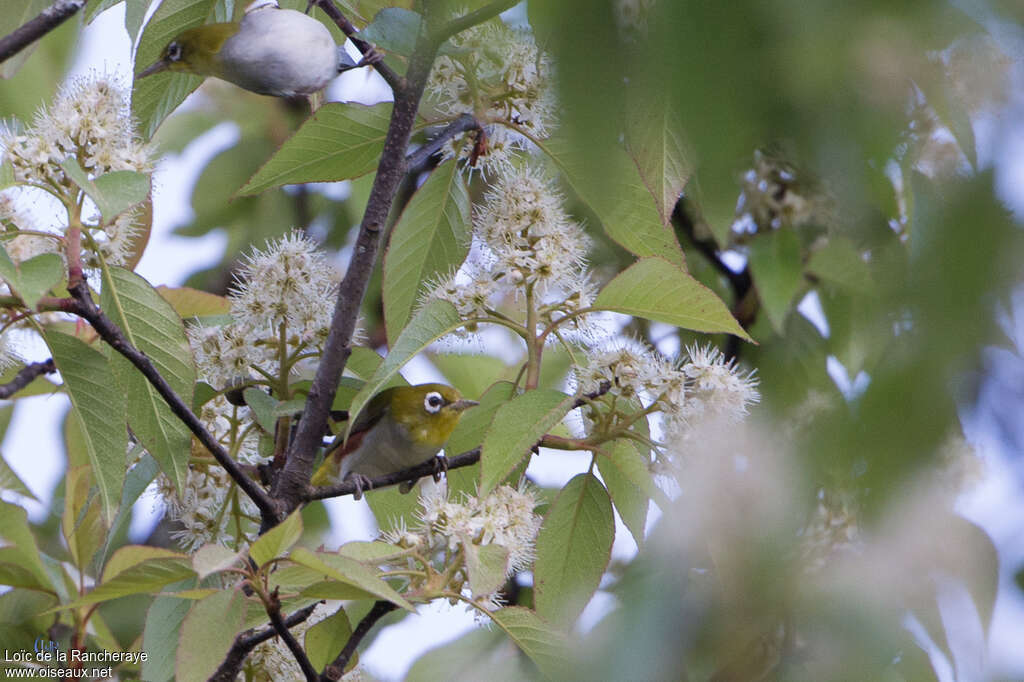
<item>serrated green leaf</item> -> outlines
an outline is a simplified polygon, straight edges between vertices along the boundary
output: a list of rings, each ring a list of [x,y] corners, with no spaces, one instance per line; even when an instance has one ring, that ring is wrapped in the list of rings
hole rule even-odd
[[[134,61],[134,72],[136,76],[158,59],[162,51],[170,41],[183,31],[204,24],[210,16],[215,0],[163,0],[146,25],[139,42]],[[199,77],[181,73],[162,72],[133,82],[132,111],[139,123],[143,137],[150,139],[162,121],[204,80]]]
[[[321,552],[312,552],[304,548],[300,547],[292,551],[290,558],[294,562],[307,567],[337,581],[348,584],[375,595],[379,598],[387,600],[409,611],[414,611],[413,606],[373,571],[357,561],[338,554]]]
[[[406,553],[406,551],[386,542],[376,541],[351,541],[340,546],[337,551],[340,554],[364,563],[376,564],[389,559],[393,559]]]
[[[546,433],[563,419],[574,403],[574,397],[552,389],[538,389],[526,392],[498,408],[483,441],[481,455],[480,494],[484,495],[492,490],[519,464],[530,454],[530,448]]]
[[[599,471],[619,515],[639,546],[643,545],[645,529],[650,498],[644,489],[634,483],[627,471],[635,475],[639,469],[650,479],[642,456],[631,441],[619,439],[603,447],[609,456],[598,455],[596,460]]]
[[[661,216],[633,161],[624,150],[616,148],[601,169],[589,168],[570,143],[557,137],[538,142],[538,146],[554,161],[577,196],[591,207],[611,239],[639,257],[660,256],[685,269],[685,259],[673,232],[662,223]]]
[[[24,509],[16,505],[0,501],[0,537],[7,546],[2,548],[9,551],[9,556],[5,557],[5,563],[13,563],[30,574],[38,586],[49,586],[51,581],[43,564],[35,538],[28,524],[27,513]]]
[[[214,544],[205,544],[194,553],[191,558],[193,569],[201,580],[212,574],[220,572],[236,566],[243,555],[222,545]]]
[[[184,319],[195,317],[204,317],[218,315],[228,315],[230,311],[230,303],[226,297],[216,295],[189,287],[168,287],[164,285],[156,286],[157,293],[168,302],[179,316]]]
[[[466,554],[466,566],[469,576],[470,589],[474,598],[479,598],[496,592],[505,584],[507,571],[509,554],[506,548],[496,544],[478,545],[471,543],[463,543]]]
[[[318,673],[322,673],[325,667],[335,659],[347,642],[352,633],[351,625],[344,609],[339,607],[337,612],[309,628],[306,632],[304,638],[304,648],[312,666]]]
[[[67,176],[94,201],[105,223],[109,223],[127,209],[146,200],[150,190],[150,176],[132,171],[115,171],[90,179],[87,172],[82,168],[74,157],[69,157],[62,162],[61,166]]]
[[[100,14],[104,11],[123,1],[124,0],[99,0],[87,4],[84,9],[84,20],[86,24],[90,23]]]
[[[606,284],[594,302],[594,307],[663,322],[687,329],[703,332],[726,332],[748,341],[754,342],[737,322],[723,302],[712,292],[688,274],[663,258],[652,257],[639,260]]]
[[[626,144],[630,155],[636,164],[644,184],[652,195],[663,225],[668,225],[675,206],[693,171],[692,152],[686,148],[682,135],[683,125],[664,91],[652,89],[655,94],[653,99],[647,91],[643,101],[637,101],[626,107]]]
[[[134,47],[137,40],[150,4],[152,0],[125,0],[125,16],[124,25],[129,38]]]
[[[142,649],[148,653],[147,660],[142,663],[142,678],[148,682],[168,682],[174,678],[174,665],[179,643],[181,625],[193,603],[187,599],[165,596],[155,598],[148,610],[144,628]]]
[[[107,529],[103,523],[100,501],[94,488],[91,467],[87,466],[80,466],[68,469],[65,478],[65,499],[62,517],[61,530],[75,567],[85,573],[91,560],[103,543],[107,536]]]
[[[610,557],[611,547],[614,540],[614,520],[611,503],[606,490],[599,480],[591,474],[579,474],[564,487],[547,513],[537,539],[537,557],[534,564],[534,601],[537,612],[550,622],[567,627],[574,622],[597,589]]]
[[[398,486],[393,486],[382,489],[369,491],[365,496],[369,506],[381,531],[389,531],[403,526],[407,527],[415,522],[415,513],[418,509],[421,490],[421,483],[417,482],[408,493],[402,493]]]
[[[196,372],[182,322],[169,303],[158,294],[146,280],[136,274],[118,267],[104,268],[101,307],[135,347],[147,355],[160,374],[187,405],[192,403]],[[130,362],[118,354],[113,354],[111,363],[125,394],[131,397],[127,405],[128,421],[138,439],[154,457],[179,491],[183,487],[190,455],[191,433],[152,386]]]
[[[371,106],[333,102],[329,102],[318,109],[259,169],[237,193],[242,196],[257,194],[270,188],[285,184],[341,180],[355,178],[374,170],[381,154],[390,119],[392,104],[386,103]]]
[[[392,231],[383,266],[383,302],[388,338],[395,340],[408,321],[425,282],[459,267],[468,254],[469,242],[470,200],[466,186],[456,164],[452,161],[435,170],[409,201]]]
[[[349,410],[348,430],[368,401],[380,391],[408,360],[442,336],[455,330],[461,325],[461,319],[454,307],[449,303],[434,299],[418,311],[395,341],[389,353],[371,377],[353,400]]]
[[[38,500],[13,469],[9,466],[4,458],[0,455],[0,490],[9,491],[25,497],[38,502]]]
[[[840,237],[831,237],[824,247],[813,252],[805,269],[821,280],[831,283],[853,294],[872,295],[875,288],[870,268],[852,242]]]
[[[282,556],[299,540],[303,531],[302,515],[297,511],[291,514],[283,521],[269,530],[252,543],[249,550],[250,557],[261,567],[272,559]]]
[[[216,593],[194,604],[182,622],[175,666],[176,678],[179,682],[204,682],[215,672],[230,648],[236,635],[243,628],[246,606],[245,597],[241,589],[230,589]]]
[[[44,336],[62,377],[73,408],[80,418],[84,446],[102,496],[105,519],[113,520],[125,475],[125,460],[128,443],[127,437],[125,396],[112,376],[110,364],[104,356],[75,337],[52,331],[45,331]]]
[[[41,298],[60,282],[63,276],[63,262],[56,253],[44,253],[17,264],[9,257],[5,248],[0,244],[0,274],[14,292],[18,294],[28,308],[34,309]]]
[[[544,676],[552,680],[567,679],[568,663],[571,657],[568,647],[568,642],[564,632],[553,626],[534,611],[526,608],[512,606],[490,613],[492,619],[538,667]]]
[[[472,399],[478,399],[496,381],[503,378],[510,378],[515,369],[507,366],[500,358],[484,354],[454,353],[430,354],[430,360],[444,376],[448,383],[459,390],[463,396]],[[544,353],[545,366],[549,359],[548,352]],[[551,356],[556,355],[552,351]]]
[[[373,21],[360,32],[360,37],[378,46],[391,53],[407,57],[411,55],[422,26],[422,18],[417,12],[397,7],[388,7],[380,10],[374,17]]]
[[[802,262],[799,238],[794,230],[785,228],[758,235],[752,239],[749,248],[750,266],[761,303],[776,333],[782,334],[786,318],[794,303],[794,298],[802,283]]]
[[[275,411],[279,403],[276,399],[266,393],[263,389],[254,387],[244,389],[243,394],[246,405],[250,408],[257,422],[262,429],[271,434],[275,433],[276,419]]]
[[[188,556],[167,550],[148,546],[128,545],[117,550],[112,556],[105,566],[101,582],[92,590],[73,602],[60,605],[60,609],[73,608],[102,602],[128,595],[155,591],[165,586],[195,575]]]

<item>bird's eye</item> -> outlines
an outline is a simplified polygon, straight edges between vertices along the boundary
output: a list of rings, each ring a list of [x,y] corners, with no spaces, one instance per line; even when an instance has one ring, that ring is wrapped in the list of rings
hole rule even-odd
[[[170,61],[175,62],[180,60],[182,56],[182,48],[180,44],[176,42],[171,42],[167,48],[167,59]]]
[[[427,412],[431,414],[436,414],[445,403],[444,399],[437,391],[432,391],[425,396],[424,403],[424,407]]]

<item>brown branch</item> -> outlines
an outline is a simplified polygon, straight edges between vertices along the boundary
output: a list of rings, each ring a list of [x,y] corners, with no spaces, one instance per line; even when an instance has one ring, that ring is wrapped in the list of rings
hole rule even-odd
[[[518,4],[519,0],[499,0],[453,20],[444,26],[434,36],[437,41],[441,43],[460,32],[490,19]]]
[[[181,420],[258,507],[264,519],[277,519],[278,507],[263,488],[245,473],[241,467],[203,425],[199,419],[161,375],[146,355],[134,347],[126,338],[123,333],[94,302],[85,279],[68,287],[73,298],[68,301],[68,310],[88,321],[99,336],[136,367],[163,398],[175,415]]]
[[[45,9],[41,13],[6,36],[0,39],[0,63],[5,61],[53,30],[81,9],[88,0],[57,0],[54,4]],[[13,12],[14,8],[6,8],[4,12]]]
[[[317,682],[319,677],[312,665],[302,645],[299,644],[281,615],[277,587],[270,596],[270,601],[266,605],[266,610],[273,628],[276,633],[284,642],[295,658],[307,681],[308,682]]]
[[[471,130],[482,131],[482,126],[472,114],[464,113],[454,120],[432,139],[408,155],[406,164],[410,168],[414,168],[425,162],[428,158],[438,152],[445,143],[461,133]]]
[[[245,659],[252,650],[260,644],[277,636],[278,632],[275,627],[270,627],[254,634],[241,633],[237,636],[225,659],[210,678],[210,682],[233,682],[237,678]],[[321,601],[295,612],[283,620],[283,624],[289,629],[307,620]]]
[[[397,608],[391,601],[379,600],[363,618],[353,632],[342,650],[331,664],[327,666],[319,679],[323,682],[334,682],[342,677],[345,669],[359,644],[363,640],[370,630],[381,618]]]
[[[42,375],[54,373],[56,368],[52,358],[45,361],[28,364],[20,370],[10,382],[0,385],[0,399],[7,399]]]
[[[362,487],[358,487],[355,481],[344,481],[336,485],[311,488],[307,488],[306,501],[331,498],[353,494],[358,491],[363,492],[409,481],[414,482],[423,477],[434,475],[437,471],[437,464],[432,457],[421,464],[388,474],[369,479],[369,486],[364,480]],[[446,459],[446,471],[469,466],[480,460],[481,448],[478,447]],[[594,391],[577,398],[571,409],[576,409],[605,394],[611,389],[611,383],[605,381]],[[550,436],[546,434],[534,444],[533,448],[541,446]]]
[[[351,351],[351,340],[357,318],[377,256],[381,231],[385,224],[398,187],[406,171],[406,152],[425,85],[438,45],[421,35],[410,61],[407,76],[399,87],[394,88],[395,101],[383,151],[357,238],[352,258],[340,287],[327,341],[309,392],[305,408],[287,455],[287,460],[273,487],[273,496],[282,503],[284,512],[289,513],[304,501],[315,456],[322,443],[322,436],[341,375]]]
[[[358,31],[342,13],[333,0],[309,0],[309,5],[320,7],[353,43],[358,50],[365,56],[372,53],[373,49],[372,45],[358,37]],[[406,84],[405,79],[396,73],[382,61],[373,64],[374,68],[381,76],[394,90],[403,89]]]

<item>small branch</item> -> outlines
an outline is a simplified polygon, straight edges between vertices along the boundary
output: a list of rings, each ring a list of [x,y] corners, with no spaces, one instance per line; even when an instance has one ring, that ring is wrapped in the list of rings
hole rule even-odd
[[[310,0],[310,5],[320,7],[353,43],[363,56],[371,53],[372,47],[368,42],[358,37],[358,31],[341,12],[333,0]],[[396,91],[405,87],[405,79],[396,73],[381,60],[373,67],[390,86]]]
[[[235,640],[225,659],[210,678],[210,682],[234,682],[238,675],[247,655],[258,645],[271,639],[278,634],[276,627],[271,627],[254,634],[240,634]],[[288,628],[294,627],[308,619],[320,602],[297,611],[283,620],[284,625]]]
[[[518,4],[519,0],[498,0],[454,20],[442,27],[433,38],[440,44],[460,32],[478,24],[482,23],[494,17]]]
[[[44,10],[38,15],[8,35],[0,39],[0,63],[5,61],[53,30],[81,9],[86,4],[87,0],[57,0],[54,4]],[[9,12],[14,10],[9,8]]]
[[[295,658],[307,681],[308,682],[317,682],[319,677],[308,658],[303,647],[299,644],[281,615],[280,608],[280,602],[275,588],[266,607],[270,621],[276,633],[284,642]]]
[[[350,636],[348,641],[334,661],[327,666],[319,679],[324,682],[334,682],[342,677],[345,669],[360,643],[372,628],[381,618],[397,608],[392,602],[379,599],[364,617]]]
[[[438,470],[433,457],[421,464],[375,478],[369,479],[370,485],[361,487],[363,492],[401,483],[407,481],[414,482],[421,478],[434,475]],[[354,494],[357,490],[356,481],[345,481],[336,485],[313,488],[308,488],[305,501],[331,498]],[[478,447],[448,458],[446,470],[452,470],[472,465],[480,460],[481,448]],[[611,383],[605,381],[594,391],[577,398],[571,409],[576,409],[605,394],[611,389]],[[542,446],[545,440],[553,437],[546,434],[533,445],[533,447]]]
[[[54,373],[56,368],[52,358],[45,361],[28,364],[20,370],[10,382],[0,385],[0,399],[8,399],[18,391],[24,388],[34,380],[42,375]]]
[[[182,421],[232,478],[248,495],[259,509],[264,518],[277,519],[278,507],[262,487],[244,473],[240,465],[233,459],[159,373],[148,357],[129,343],[120,329],[95,305],[85,280],[81,280],[69,288],[74,306],[70,311],[86,320],[103,340],[132,363],[145,377],[163,398],[175,415]]]
[[[482,126],[472,114],[464,113],[454,120],[432,139],[422,146],[411,153],[406,157],[407,167],[414,168],[425,162],[428,158],[436,153],[451,139],[460,134],[471,130],[482,131]]]

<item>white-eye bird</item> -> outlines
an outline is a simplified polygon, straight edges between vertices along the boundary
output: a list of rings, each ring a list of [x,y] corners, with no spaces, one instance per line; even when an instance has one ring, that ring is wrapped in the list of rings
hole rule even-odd
[[[340,435],[329,447],[323,463],[311,480],[312,485],[322,486],[353,479],[357,486],[356,499],[361,497],[363,489],[369,487],[369,479],[403,470],[423,463],[436,456],[451,434],[465,410],[479,403],[464,399],[456,389],[442,384],[430,383],[413,386],[401,386],[384,389],[372,398],[353,423],[346,442]]]
[[[311,95],[321,90],[342,71],[357,66],[340,46],[336,45],[330,31],[319,21],[300,12],[270,4],[250,7],[239,22],[213,23],[186,30],[169,42],[158,60],[143,70],[136,78],[143,78],[163,71],[182,72],[207,77],[217,77],[259,94],[286,97]]]

